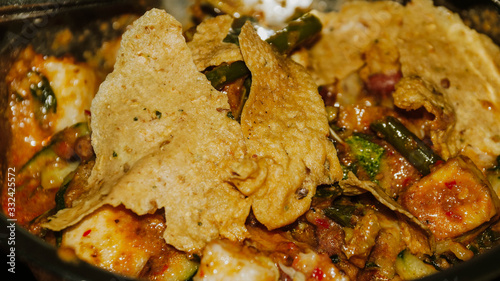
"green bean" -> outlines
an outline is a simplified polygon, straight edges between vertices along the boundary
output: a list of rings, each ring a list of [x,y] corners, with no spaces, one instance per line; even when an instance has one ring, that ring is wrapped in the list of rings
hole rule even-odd
[[[237,61],[232,63],[225,63],[220,65],[205,73],[205,75],[215,89],[220,90],[227,84],[233,82],[238,79],[250,74],[250,72],[243,61]]]
[[[235,44],[239,46],[239,42],[238,37],[241,31],[241,29],[246,22],[247,21],[249,21],[255,24],[256,23],[256,19],[252,17],[246,16],[242,16],[242,17],[234,19],[233,24],[232,22],[231,28],[229,32],[225,38],[224,37],[223,42]]]
[[[375,131],[381,134],[384,139],[389,143],[419,171],[422,175],[426,175],[430,173],[430,167],[434,165],[438,161],[443,159],[438,155],[420,139],[406,128],[398,119],[389,116],[384,119],[377,121],[371,124],[371,128]]]
[[[278,31],[272,36],[266,40],[270,44],[280,53],[288,53],[300,45],[310,40],[321,32],[322,25],[318,18],[309,13],[304,15],[296,20],[292,21],[284,28]],[[224,63],[210,70],[205,72],[205,75],[215,89],[222,90],[224,86],[246,76],[250,76],[250,72],[243,61],[237,61],[230,63]],[[247,17],[244,17],[234,20],[231,30],[223,41],[238,44],[237,38],[245,22],[249,20],[254,22],[254,19]],[[244,84],[241,105],[236,112],[232,112],[233,117],[238,121],[244,102],[248,96],[251,80],[247,78]]]
[[[290,52],[298,46],[302,44],[311,40],[319,34],[322,28],[322,25],[319,19],[315,16],[309,13],[307,13],[295,20],[290,22],[286,27],[276,32],[273,36],[269,37],[266,41],[272,45],[279,52],[284,54]]]
[[[321,31],[322,25],[318,18],[311,14],[306,14],[301,17],[291,22],[284,28],[268,39],[266,41],[275,47],[278,52],[283,53],[289,52],[301,44],[313,38]],[[242,61],[237,61],[232,63],[225,63],[205,72],[206,77],[216,89],[221,90],[225,85],[251,73]],[[245,21],[249,18],[247,17],[239,19],[236,19],[231,31],[224,40],[226,42],[230,42],[237,43],[236,39]]]

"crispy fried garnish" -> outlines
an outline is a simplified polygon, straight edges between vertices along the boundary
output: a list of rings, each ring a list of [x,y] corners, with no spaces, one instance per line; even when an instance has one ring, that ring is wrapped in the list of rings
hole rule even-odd
[[[220,236],[233,240],[240,240],[246,237],[245,220],[250,210],[250,201],[225,181],[230,175],[226,167],[244,155],[244,143],[239,124],[226,116],[229,107],[226,96],[212,88],[208,80],[197,70],[183,37],[180,23],[164,11],[153,9],[136,21],[131,29],[124,34],[115,69],[101,86],[92,106],[92,141],[96,156],[96,162],[89,180],[90,190],[81,204],[62,210],[53,217],[46,227],[57,230],[73,225],[104,204],[123,205],[140,216],[164,207],[167,226],[164,235],[166,242],[181,250],[192,252],[200,251],[207,242]]]

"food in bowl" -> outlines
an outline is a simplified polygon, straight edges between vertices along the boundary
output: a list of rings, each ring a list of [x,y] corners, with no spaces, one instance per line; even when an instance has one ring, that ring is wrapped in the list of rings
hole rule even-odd
[[[348,2],[337,12],[304,11],[284,25],[268,22],[261,13],[236,1],[211,2],[212,12],[208,14],[203,3],[194,5],[195,26],[186,28],[164,10],[152,9],[133,22],[117,43],[116,55],[110,56],[114,66],[108,74],[93,63],[40,55],[29,47],[22,51],[6,78],[9,89],[8,118],[11,124],[12,140],[8,155],[9,166],[16,168],[16,219],[34,234],[92,264],[126,276],[152,280],[324,280],[416,279],[451,267],[493,247],[498,239],[500,142],[499,105],[499,48],[487,37],[465,26],[458,16],[426,0],[416,0],[404,5],[393,2]],[[9,189],[4,183],[3,210],[8,214]]]

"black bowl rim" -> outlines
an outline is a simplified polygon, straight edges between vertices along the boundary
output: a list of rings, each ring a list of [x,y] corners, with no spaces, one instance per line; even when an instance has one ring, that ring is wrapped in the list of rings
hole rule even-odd
[[[97,281],[133,281],[137,279],[122,276],[103,269],[81,260],[65,261],[58,253],[58,249],[40,238],[33,235],[28,231],[0,212],[0,251],[7,256],[13,246],[15,250],[15,263],[22,262],[65,280],[72,281],[90,280]],[[467,280],[482,281],[494,280],[500,277],[500,266],[498,262],[500,259],[500,245],[467,261],[457,265],[451,268],[423,278],[419,279],[421,281],[463,281]],[[477,0],[467,0],[461,1],[457,0],[456,2],[466,6],[471,3],[477,3]],[[9,245],[9,237],[14,234],[15,245]],[[15,230],[10,229],[14,222]],[[495,3],[500,6],[496,0],[491,0]],[[0,179],[2,174],[0,171]]]
[[[8,219],[4,214],[0,214],[0,246],[5,254],[10,253],[10,248],[14,246],[16,257],[16,262],[22,261],[28,264],[42,269],[52,275],[68,280],[81,281],[79,280],[108,281],[133,281],[137,279],[128,278],[97,267],[81,260],[76,260],[67,261],[61,258],[57,249],[40,238],[36,237],[20,226],[13,220]],[[493,280],[500,277],[500,266],[497,264],[500,259],[500,246],[474,257],[470,260],[462,263],[444,271],[419,279],[421,281],[463,281],[467,280],[482,281]],[[15,246],[8,245],[8,240],[14,230]],[[15,229],[11,231],[13,223],[15,223]]]

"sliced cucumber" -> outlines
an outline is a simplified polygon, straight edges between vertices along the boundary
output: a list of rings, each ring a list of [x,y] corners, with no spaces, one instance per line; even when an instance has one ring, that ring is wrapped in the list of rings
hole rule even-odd
[[[195,261],[188,258],[185,254],[180,252],[176,252],[173,256],[169,257],[168,267],[162,272],[161,277],[157,276],[156,280],[169,281],[183,281],[190,280],[196,273],[199,267],[199,263]]]
[[[396,271],[401,278],[405,280],[412,280],[424,277],[438,272],[433,266],[424,262],[417,257],[412,254],[409,250],[404,250],[399,253],[397,258],[395,264]]]
[[[69,162],[65,161],[57,161],[48,166],[44,168],[41,174],[41,186],[45,189],[59,188],[62,184],[67,175],[74,171],[80,165],[80,161]]]
[[[40,185],[45,189],[59,188],[62,184],[66,176],[75,170],[80,163],[80,159],[76,154],[73,149],[76,139],[90,134],[87,123],[78,123],[56,134],[50,143],[35,155],[21,168],[19,176],[26,182],[36,179],[40,181]],[[60,152],[64,149],[64,153]]]

